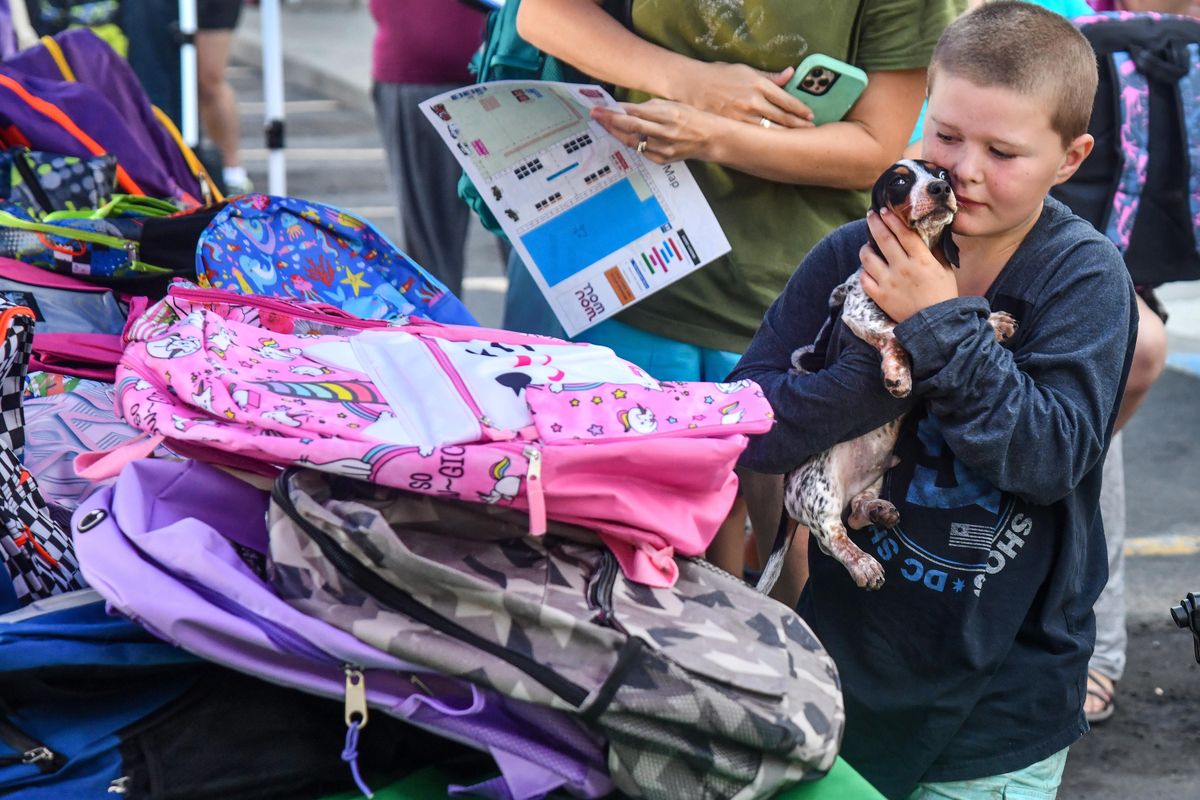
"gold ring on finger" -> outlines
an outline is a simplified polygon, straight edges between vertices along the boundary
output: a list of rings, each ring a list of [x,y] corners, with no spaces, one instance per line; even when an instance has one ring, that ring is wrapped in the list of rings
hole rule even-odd
[[[759,125],[765,129],[770,129],[773,125],[772,121],[764,116],[760,118]]]
[[[648,140],[644,135],[639,141],[636,147],[636,151],[639,155],[644,154],[646,149]]]

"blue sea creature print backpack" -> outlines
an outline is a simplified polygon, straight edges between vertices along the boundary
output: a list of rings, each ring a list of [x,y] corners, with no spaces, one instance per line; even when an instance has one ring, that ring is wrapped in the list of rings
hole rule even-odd
[[[465,307],[442,283],[410,259],[367,222],[332,206],[297,198],[250,194],[232,198],[202,232],[196,252],[198,278],[200,285],[245,294],[331,304],[360,318],[397,321],[416,316],[450,324],[478,324]]]

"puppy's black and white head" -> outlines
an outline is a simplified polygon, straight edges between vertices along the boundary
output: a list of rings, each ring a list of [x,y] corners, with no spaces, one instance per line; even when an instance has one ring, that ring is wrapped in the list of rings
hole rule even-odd
[[[887,208],[921,235],[927,246],[936,252],[940,248],[947,261],[957,266],[957,251],[950,236],[950,225],[957,210],[957,203],[951,188],[947,171],[934,163],[915,159],[906,159],[895,163],[882,174],[872,189],[871,208],[877,211]]]

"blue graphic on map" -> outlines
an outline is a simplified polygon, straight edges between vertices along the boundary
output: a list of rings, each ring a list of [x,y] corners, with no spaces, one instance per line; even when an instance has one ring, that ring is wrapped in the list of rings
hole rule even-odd
[[[656,231],[669,222],[655,195],[639,198],[630,181],[625,179],[603,190],[538,227],[521,239],[549,285],[554,286],[580,272],[596,261],[652,231]]]

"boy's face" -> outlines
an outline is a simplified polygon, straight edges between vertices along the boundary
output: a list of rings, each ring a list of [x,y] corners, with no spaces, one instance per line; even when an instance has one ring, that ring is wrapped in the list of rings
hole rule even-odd
[[[959,208],[951,230],[963,236],[1001,237],[1009,233],[1022,237],[1040,215],[1044,198],[1051,187],[1068,179],[1091,150],[1092,138],[1085,133],[1065,148],[1060,135],[1051,128],[1048,98],[1024,95],[1008,88],[977,85],[963,78],[943,73],[936,76],[930,95],[923,144],[923,157],[948,169]]]

